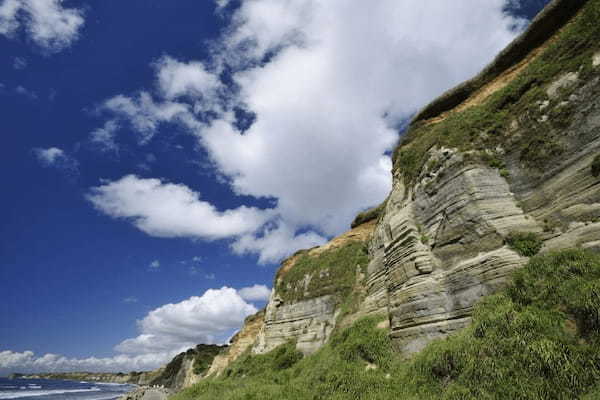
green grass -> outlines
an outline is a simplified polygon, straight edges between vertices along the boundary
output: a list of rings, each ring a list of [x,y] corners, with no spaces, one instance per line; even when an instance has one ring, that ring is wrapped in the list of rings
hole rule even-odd
[[[408,183],[415,183],[427,162],[427,152],[434,146],[444,146],[472,152],[470,161],[476,161],[503,169],[503,160],[491,157],[485,150],[501,146],[518,152],[522,164],[531,170],[541,172],[566,150],[562,142],[563,130],[569,126],[574,114],[574,107],[561,105],[577,87],[561,91],[559,98],[551,100],[547,108],[541,111],[538,102],[548,99],[545,93],[546,86],[563,73],[579,71],[580,82],[586,82],[594,72],[591,60],[594,53],[600,46],[600,0],[590,0],[573,20],[556,38],[552,44],[507,86],[491,95],[483,104],[471,107],[459,112],[453,111],[441,122],[430,125],[420,122],[413,124],[407,133],[405,139],[396,149],[394,155],[394,168],[399,170]],[[517,135],[509,128],[516,114],[519,118],[519,131],[527,134]],[[539,122],[543,114],[549,117],[546,122]]]
[[[312,399],[409,399],[443,399],[448,400],[503,399],[543,400],[564,399],[595,399],[600,393],[600,255],[582,250],[568,250],[535,257],[522,269],[516,272],[512,284],[504,290],[483,300],[475,309],[471,326],[450,338],[433,342],[420,353],[405,361],[394,350],[386,330],[377,329],[375,324],[383,318],[377,316],[360,319],[352,326],[333,335],[328,344],[312,355],[302,358],[291,342],[263,355],[243,355],[220,378],[210,378],[173,396],[171,400],[285,399],[289,400]],[[377,366],[367,370],[367,365]]]
[[[343,299],[351,293],[355,285],[357,265],[365,272],[368,262],[368,256],[365,242],[360,241],[353,241],[341,247],[326,251],[316,256],[311,256],[307,254],[302,254],[291,269],[278,279],[276,291],[283,301],[292,302],[314,298],[333,293]],[[307,276],[310,280],[306,285]]]
[[[360,213],[357,215],[351,224],[351,228],[354,228],[363,224],[370,221],[377,219],[382,213],[388,201],[386,200],[377,206]]]
[[[521,255],[527,257],[531,257],[537,254],[541,249],[543,245],[543,241],[537,233],[531,232],[511,232],[506,239],[506,243],[513,249]]]

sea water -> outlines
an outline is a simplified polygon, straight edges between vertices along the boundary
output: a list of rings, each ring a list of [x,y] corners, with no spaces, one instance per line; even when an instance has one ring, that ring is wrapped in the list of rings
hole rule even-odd
[[[123,394],[132,390],[136,387],[136,385],[109,383],[87,382],[60,380],[20,379],[14,379],[0,378],[0,400],[14,399],[25,400],[109,400],[118,398]]]

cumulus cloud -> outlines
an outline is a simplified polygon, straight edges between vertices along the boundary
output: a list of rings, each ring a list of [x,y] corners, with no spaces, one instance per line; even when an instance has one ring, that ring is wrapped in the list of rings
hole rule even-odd
[[[210,59],[184,62],[166,56],[154,64],[159,88],[154,97],[148,90],[132,96],[121,95],[108,101],[106,108],[129,120],[142,137],[153,137],[164,123],[176,123],[187,127],[209,156],[218,175],[223,176],[237,194],[276,200],[276,206],[269,224],[234,238],[233,248],[238,254],[257,253],[261,262],[272,262],[303,245],[313,245],[343,231],[357,212],[381,202],[389,192],[391,184],[391,161],[388,155],[398,138],[398,127],[422,106],[445,90],[475,74],[515,37],[525,25],[525,21],[505,13],[510,0],[448,2],[444,0],[417,2],[390,0],[367,2],[296,0],[246,0],[232,13],[230,26],[216,43]]]
[[[48,148],[34,148],[33,153],[42,166],[47,167],[53,167],[64,171],[70,174],[74,174],[78,173],[78,161],[71,157],[62,149],[55,147]]]
[[[264,224],[269,217],[270,211],[242,206],[235,209],[220,211],[208,202],[200,200],[200,194],[183,185],[163,182],[158,179],[143,179],[130,174],[117,181],[104,183],[106,184],[93,188],[87,198],[100,211],[114,218],[126,219],[132,222],[137,228],[150,235],[160,237],[185,237],[212,240],[226,238],[254,231]]]
[[[160,268],[160,261],[158,260],[154,260],[149,264],[149,268],[152,270],[156,270]]]
[[[10,37],[14,36],[21,26],[36,45],[50,52],[57,52],[71,45],[79,36],[79,32],[84,23],[83,12],[79,9],[62,7],[63,0],[4,0],[0,5],[0,34]]]
[[[237,290],[241,298],[247,301],[267,301],[271,294],[271,290],[267,286],[255,284],[255,285]]]
[[[104,371],[108,372],[150,370],[165,364],[175,355],[200,343],[210,344],[225,343],[242,324],[246,317],[257,312],[257,308],[245,300],[258,299],[268,288],[255,285],[238,291],[232,288],[209,289],[200,296],[194,296],[177,303],[163,305],[151,311],[142,319],[138,321],[139,336],[124,340],[114,348],[119,354],[112,357],[100,358],[93,357],[80,359],[67,357],[56,354],[37,356],[31,351],[17,352],[8,350],[0,352],[0,376],[15,372],[84,371],[100,372]],[[123,302],[132,303],[138,302],[136,297],[127,297]]]
[[[231,335],[232,331],[240,327],[246,317],[257,312],[257,308],[246,302],[235,289],[227,287],[219,289],[209,289],[201,296],[194,296],[179,303],[165,305],[149,312],[145,318],[138,322],[140,336],[123,341],[114,348],[120,352],[130,354],[143,354],[169,351],[175,349],[185,350],[199,343],[222,343]]]

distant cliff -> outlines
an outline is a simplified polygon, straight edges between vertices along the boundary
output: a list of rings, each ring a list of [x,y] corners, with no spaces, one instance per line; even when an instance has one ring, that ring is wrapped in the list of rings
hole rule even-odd
[[[121,373],[66,372],[62,373],[16,374],[11,374],[8,378],[35,379],[50,379],[71,380],[95,382],[107,382],[129,384],[159,386],[177,391],[196,383],[207,372],[216,356],[227,350],[228,345],[208,345],[200,344],[195,347],[177,355],[166,365],[154,371]]]
[[[156,378],[162,373],[163,369],[162,368],[154,371],[144,372],[114,373],[77,372],[51,373],[27,374],[11,374],[8,378],[35,379],[49,379],[70,380],[96,382],[127,383],[141,385],[148,385],[152,380]]]

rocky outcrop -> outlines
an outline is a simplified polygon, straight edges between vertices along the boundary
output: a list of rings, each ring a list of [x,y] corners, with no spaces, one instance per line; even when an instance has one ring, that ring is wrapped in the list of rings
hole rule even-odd
[[[328,340],[337,322],[343,304],[354,285],[362,267],[366,268],[366,250],[361,262],[361,248],[365,248],[375,226],[375,220],[371,220],[337,237],[325,245],[301,252],[284,261],[277,275],[273,291],[265,312],[265,321],[252,351],[256,353],[265,353],[282,344],[291,340],[295,341],[298,349],[307,355],[314,352]]]

